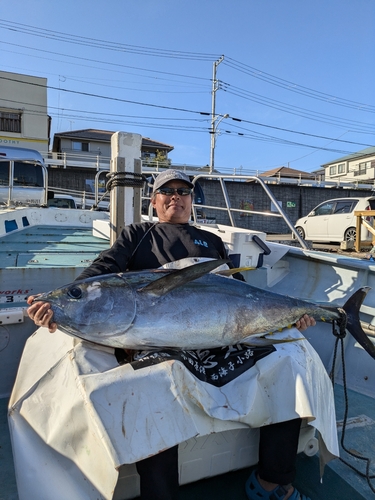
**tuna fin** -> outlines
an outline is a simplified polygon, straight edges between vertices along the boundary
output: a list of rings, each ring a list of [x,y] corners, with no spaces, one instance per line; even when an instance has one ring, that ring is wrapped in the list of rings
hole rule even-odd
[[[162,277],[150,283],[144,287],[138,290],[138,292],[147,293],[158,296],[162,296],[183,285],[189,282],[199,278],[212,271],[218,267],[228,262],[228,259],[218,259],[198,263],[179,270],[173,270],[165,276]]]
[[[375,347],[374,345],[363,330],[360,323],[359,314],[359,310],[366,296],[370,289],[370,287],[362,287],[353,294],[346,302],[343,307],[346,314],[346,319],[347,321],[346,328],[359,344],[375,359]]]
[[[301,338],[293,338],[289,337],[282,339],[274,339],[263,336],[261,337],[257,337],[253,336],[255,337],[251,337],[246,341],[241,341],[241,343],[250,346],[254,347],[254,346],[258,347],[262,347],[270,345],[299,341],[307,339],[303,337]]]
[[[242,271],[254,270],[257,268],[255,267],[250,267],[242,266],[244,267],[235,268],[224,270],[219,271],[216,273],[215,274],[226,276],[231,276],[234,274],[244,272]]]

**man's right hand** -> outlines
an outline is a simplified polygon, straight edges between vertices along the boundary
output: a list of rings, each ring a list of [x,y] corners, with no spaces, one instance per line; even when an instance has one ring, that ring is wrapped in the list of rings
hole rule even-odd
[[[30,306],[27,310],[28,315],[32,321],[33,320],[36,325],[48,328],[51,333],[54,333],[57,329],[57,324],[54,322],[52,322],[53,316],[53,312],[50,307],[49,303],[39,301],[33,302],[38,299],[39,294],[34,296],[30,296],[27,298],[27,302]]]

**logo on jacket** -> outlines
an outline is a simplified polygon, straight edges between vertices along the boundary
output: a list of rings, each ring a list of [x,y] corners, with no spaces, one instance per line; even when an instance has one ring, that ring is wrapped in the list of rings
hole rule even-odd
[[[208,243],[205,241],[200,240],[196,239],[194,240],[194,244],[208,248]]]

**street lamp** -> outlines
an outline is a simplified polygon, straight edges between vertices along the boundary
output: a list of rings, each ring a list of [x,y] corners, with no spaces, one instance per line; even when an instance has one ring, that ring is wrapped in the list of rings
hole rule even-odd
[[[216,140],[216,136],[218,132],[218,127],[222,120],[228,118],[230,114],[225,114],[223,115],[218,115],[213,117],[212,122],[210,134],[211,134],[211,146],[210,157],[209,172],[212,173],[214,168],[214,157]]]

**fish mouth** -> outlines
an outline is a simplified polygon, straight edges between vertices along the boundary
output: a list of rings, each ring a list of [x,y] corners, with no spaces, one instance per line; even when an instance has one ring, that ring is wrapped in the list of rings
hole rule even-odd
[[[42,295],[41,297],[38,297],[34,298],[31,304],[33,304],[37,302],[41,302],[45,303],[50,302],[45,296],[43,299]]]

